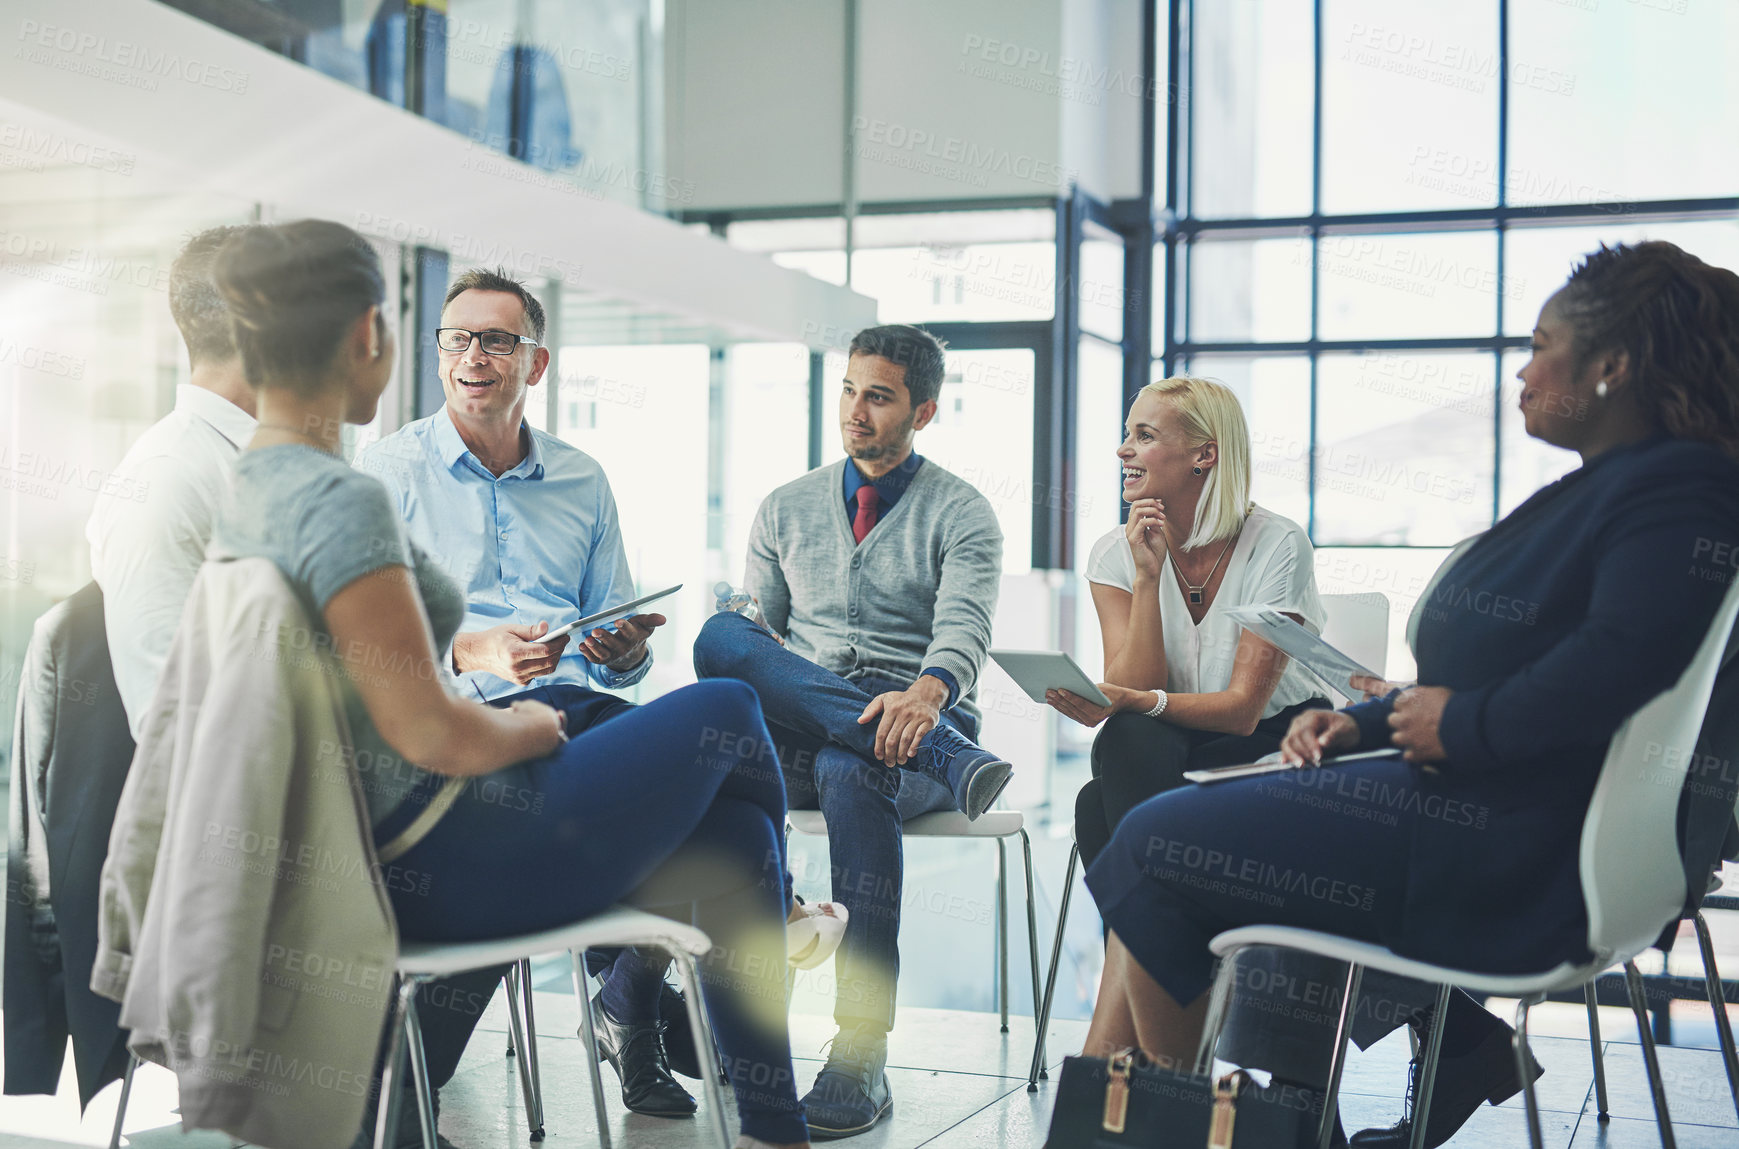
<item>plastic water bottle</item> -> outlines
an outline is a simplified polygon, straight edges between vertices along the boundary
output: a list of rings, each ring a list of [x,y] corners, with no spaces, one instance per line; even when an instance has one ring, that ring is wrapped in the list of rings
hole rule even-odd
[[[715,612],[736,612],[765,627],[763,614],[757,600],[745,591],[738,590],[726,581],[719,581],[713,588],[716,600]]]

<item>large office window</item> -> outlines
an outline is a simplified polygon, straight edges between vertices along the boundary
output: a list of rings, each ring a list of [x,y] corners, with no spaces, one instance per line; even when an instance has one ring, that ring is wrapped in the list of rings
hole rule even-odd
[[[1605,243],[1668,238],[1710,262],[1739,269],[1738,76],[1723,62],[1739,39],[1739,6],[1728,4],[1568,4],[1544,0],[1422,0],[1402,6],[1378,0],[1245,0],[1173,4],[1181,87],[1190,95],[1175,138],[1158,140],[1175,171],[1174,215],[1155,262],[1173,246],[1174,305],[1157,316],[1155,371],[1188,369],[1229,383],[1251,414],[1256,500],[1306,525],[1319,549],[1319,574],[1325,591],[1385,591],[1394,609],[1389,671],[1408,673],[1404,618],[1444,548],[1490,525],[1540,486],[1577,465],[1575,455],[1526,438],[1514,383],[1537,312],[1582,255]]]

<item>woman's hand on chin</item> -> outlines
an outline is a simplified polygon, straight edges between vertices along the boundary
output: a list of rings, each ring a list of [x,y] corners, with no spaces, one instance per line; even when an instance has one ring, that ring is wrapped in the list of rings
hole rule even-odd
[[[1096,727],[1112,715],[1127,710],[1145,711],[1154,705],[1151,691],[1138,691],[1108,683],[1099,683],[1098,690],[1113,703],[1108,707],[1100,706],[1068,691],[1054,689],[1046,691],[1046,702],[1065,716],[1087,727]]]
[[[1157,579],[1162,569],[1166,552],[1163,531],[1165,520],[1163,504],[1159,499],[1150,498],[1132,501],[1125,530],[1138,576],[1150,579]]]

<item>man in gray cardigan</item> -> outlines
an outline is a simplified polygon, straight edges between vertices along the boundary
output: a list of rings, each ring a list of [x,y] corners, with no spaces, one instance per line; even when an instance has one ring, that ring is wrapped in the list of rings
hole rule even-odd
[[[918,327],[892,325],[862,330],[852,342],[838,409],[847,460],[817,469],[772,492],[758,512],[748,545],[746,588],[761,606],[761,626],[739,613],[717,613],[703,628],[694,648],[699,676],[740,678],[755,687],[778,747],[792,808],[820,808],[829,823],[834,900],[850,911],[838,958],[835,1018],[839,1028],[827,1063],[805,1100],[812,1138],[846,1137],[872,1128],[892,1105],[885,1072],[887,1031],[893,1026],[902,876],[901,820],[923,812],[955,808],[976,819],[1010,780],[1011,765],[974,744],[980,717],[972,699],[988,647],[1001,570],[1002,534],[989,502],[970,484],[912,452],[913,438],[935,416],[944,370],[942,343]]]

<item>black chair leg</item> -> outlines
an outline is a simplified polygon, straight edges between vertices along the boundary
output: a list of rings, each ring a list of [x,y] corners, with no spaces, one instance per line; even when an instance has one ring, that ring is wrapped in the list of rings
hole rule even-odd
[[[124,1121],[127,1111],[135,1070],[139,1063],[137,1055],[130,1054],[122,1080],[122,1086],[109,1145],[111,1149],[120,1149]]]
[[[1597,1121],[1604,1123],[1610,1120],[1609,1104],[1604,1070],[1603,1049],[1598,1013],[1596,982],[1592,980],[1585,985],[1585,1002],[1588,1016],[1589,1034],[1597,1108]]]
[[[1706,921],[1700,911],[1693,918],[1699,941],[1709,1002],[1712,1010],[1724,1066],[1736,1111],[1739,1115],[1739,1055],[1736,1051],[1734,1034],[1728,1014],[1720,974]]]
[[[1634,962],[1626,962],[1624,968],[1628,993],[1637,1021],[1639,1036],[1653,1100],[1662,1149],[1675,1149],[1675,1141],[1653,1034],[1650,1025],[1643,980]]]

